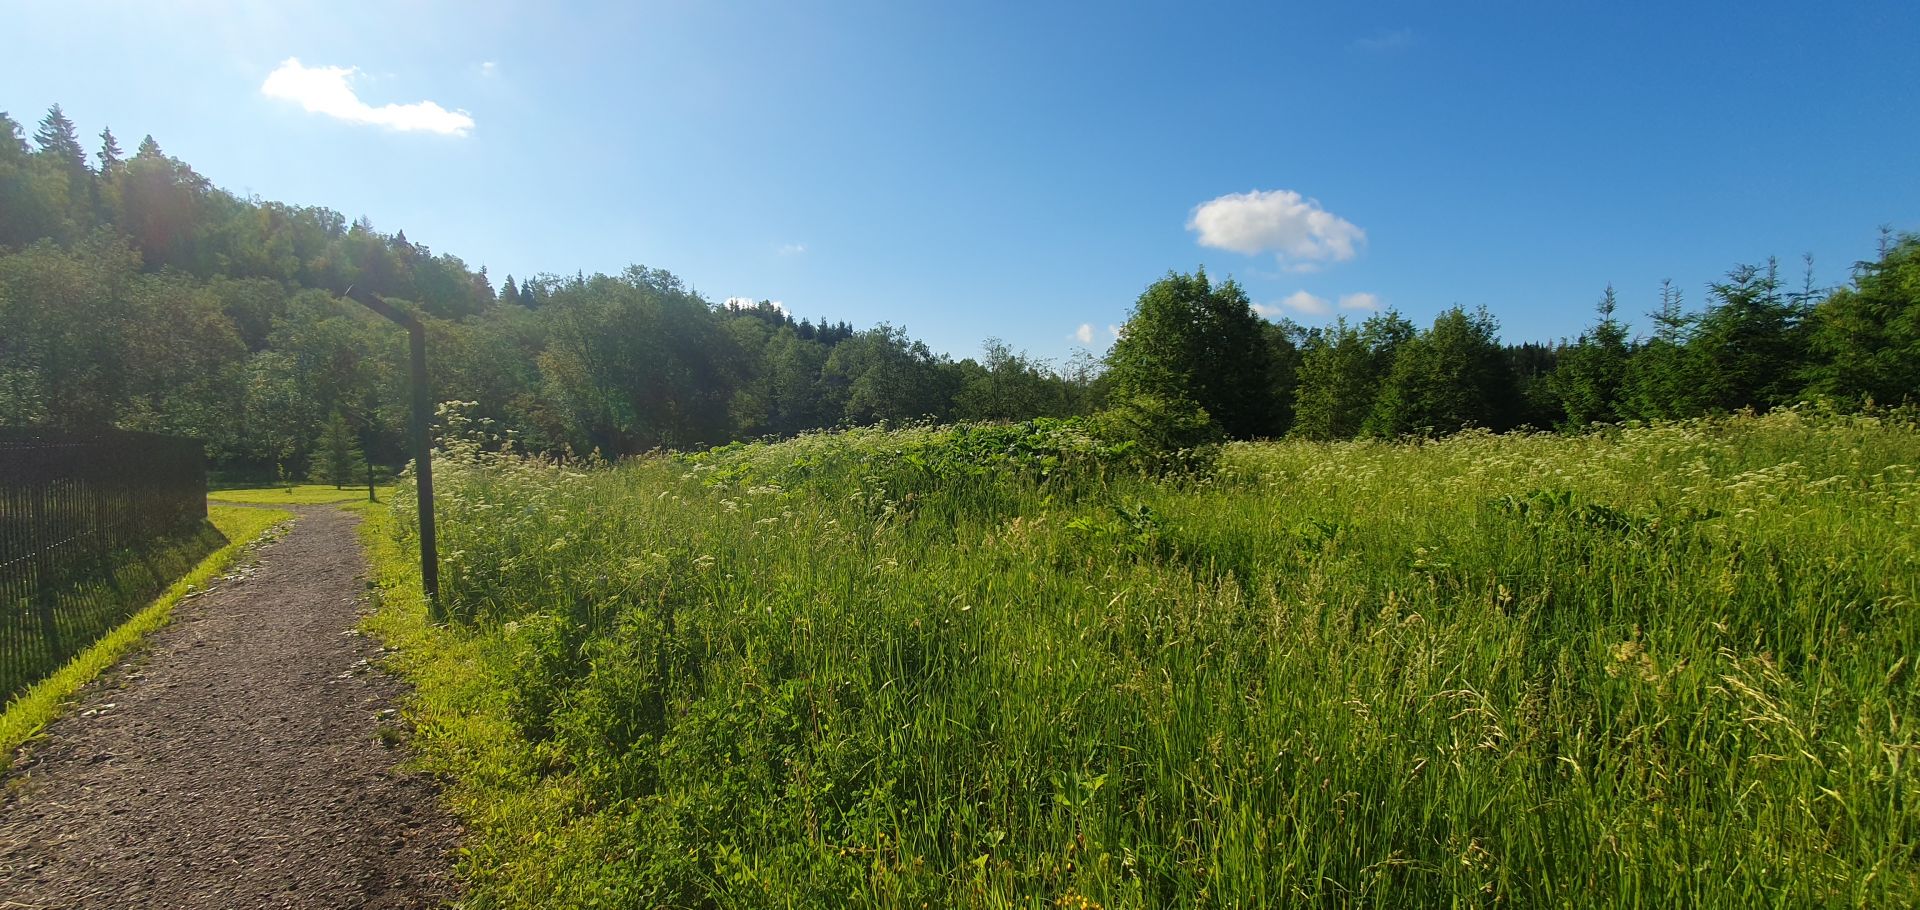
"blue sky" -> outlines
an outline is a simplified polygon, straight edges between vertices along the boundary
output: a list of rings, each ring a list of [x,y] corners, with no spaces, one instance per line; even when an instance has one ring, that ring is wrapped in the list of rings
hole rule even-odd
[[[1844,281],[1850,262],[1871,255],[1879,225],[1920,230],[1920,6],[1911,2],[1182,4],[693,2],[578,4],[463,3],[2,2],[0,15],[15,35],[0,63],[0,106],[29,127],[57,100],[89,135],[110,124],[129,149],[146,132],[224,188],[287,202],[325,205],[505,275],[615,271],[633,262],[670,269],[710,298],[772,298],[800,316],[902,325],[937,349],[966,357],[990,334],[1055,359],[1082,344],[1100,353],[1142,288],[1170,268],[1236,277],[1264,310],[1312,324],[1389,305],[1422,322],[1452,303],[1489,306],[1512,341],[1577,334],[1609,281],[1636,319],[1671,277],[1697,305],[1708,282],[1739,262],[1812,253],[1823,284]]]

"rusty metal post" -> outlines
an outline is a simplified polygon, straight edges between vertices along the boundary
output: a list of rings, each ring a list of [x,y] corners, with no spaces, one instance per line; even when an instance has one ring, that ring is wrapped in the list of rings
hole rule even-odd
[[[431,456],[430,422],[432,415],[432,399],[427,370],[424,326],[412,315],[394,307],[376,294],[350,287],[345,295],[408,330],[410,345],[410,395],[411,401],[410,440],[416,467],[422,585],[428,604],[430,618],[436,622],[445,621],[446,615],[439,594]]]

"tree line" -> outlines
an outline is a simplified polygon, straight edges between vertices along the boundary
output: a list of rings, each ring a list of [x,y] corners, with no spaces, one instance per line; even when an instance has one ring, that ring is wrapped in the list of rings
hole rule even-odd
[[[1167,275],[1144,293],[1107,359],[1108,377],[1118,394],[1203,410],[1226,435],[1243,438],[1291,434],[1322,440],[1440,435],[1475,427],[1501,431],[1528,427],[1576,429],[1597,423],[1681,418],[1818,401],[1847,410],[1920,401],[1920,237],[1883,232],[1877,258],[1857,263],[1846,286],[1824,290],[1813,283],[1810,264],[1799,288],[1788,288],[1775,261],[1739,266],[1708,287],[1705,306],[1690,311],[1671,282],[1661,288],[1650,337],[1634,338],[1620,317],[1614,288],[1603,291],[1593,323],[1575,339],[1551,345],[1501,343],[1497,320],[1483,308],[1450,307],[1423,328],[1393,310],[1317,328],[1261,320],[1235,282],[1210,283],[1204,273]]]
[[[295,206],[224,192],[147,137],[127,156],[109,128],[89,154],[74,124],[56,104],[28,138],[19,123],[0,112],[0,423],[124,427],[202,438],[217,470],[256,478],[336,472],[347,448],[387,466],[403,460],[405,342],[389,325],[341,296],[349,287],[366,288],[414,311],[428,326],[435,394],[463,400],[529,450],[616,455],[887,420],[1006,420],[1112,412],[1183,439],[1217,433],[1242,438],[1296,434],[1318,439],[1446,433],[1463,428],[1559,427],[1775,406],[1815,396],[1847,407],[1912,400],[1920,391],[1920,239],[1891,234],[1844,288],[1785,287],[1774,264],[1739,267],[1709,289],[1704,308],[1687,310],[1677,289],[1664,289],[1650,337],[1631,336],[1608,289],[1593,325],[1577,339],[1551,344],[1504,344],[1486,311],[1452,308],[1421,328],[1394,311],[1316,328],[1261,319],[1237,284],[1172,272],[1145,290],[1108,356],[1049,363],[990,338],[977,358],[941,356],[899,328],[797,319],[774,304],[713,303],[664,270],[635,266],[617,274],[508,276],[496,286],[486,269],[322,207]]]

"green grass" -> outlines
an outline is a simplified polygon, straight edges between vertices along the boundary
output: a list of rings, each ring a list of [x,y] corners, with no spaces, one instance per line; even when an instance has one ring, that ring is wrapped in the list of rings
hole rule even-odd
[[[239,488],[213,491],[208,495],[211,501],[249,504],[280,505],[306,505],[363,502],[368,498],[366,486],[339,488],[326,484],[299,484],[286,486]],[[377,485],[374,490],[381,501],[386,500],[394,487],[390,485]]]
[[[284,511],[214,506],[209,509],[209,521],[229,541],[172,584],[154,601],[84,650],[51,675],[33,685],[9,703],[0,718],[0,772],[4,772],[16,750],[61,714],[76,693],[139,646],[145,636],[167,624],[177,603],[227,569],[240,552],[276,524],[293,516]]]
[[[421,767],[443,776],[470,832],[462,862],[468,906],[859,907],[1614,906],[1904,907],[1920,902],[1920,473],[1920,434],[1912,426],[1785,412],[1570,436],[1469,434],[1423,445],[1276,443],[1229,446],[1211,469],[1156,478],[1114,469],[1066,428],[1025,449],[1018,431],[861,431],[585,470],[459,450],[441,466],[443,587],[457,623],[432,627],[411,587],[405,496],[368,529],[387,605],[372,622],[418,690],[408,709]]]

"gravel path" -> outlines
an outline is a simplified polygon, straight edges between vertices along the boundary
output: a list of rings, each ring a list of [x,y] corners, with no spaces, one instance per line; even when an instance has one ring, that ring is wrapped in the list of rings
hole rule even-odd
[[[459,831],[439,805],[432,782],[395,770],[401,752],[384,744],[380,726],[398,726],[385,712],[402,691],[401,683],[368,665],[380,648],[354,632],[366,588],[364,559],[350,514],[328,507],[303,509],[291,532],[256,555],[258,565],[179,605],[172,624],[151,637],[148,654],[111,671],[17,763],[0,810],[0,908],[406,908],[439,906],[453,895],[448,871]]]

